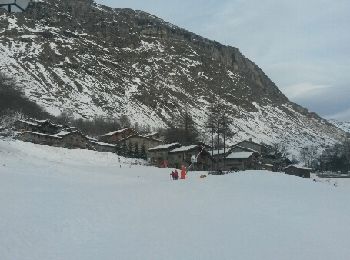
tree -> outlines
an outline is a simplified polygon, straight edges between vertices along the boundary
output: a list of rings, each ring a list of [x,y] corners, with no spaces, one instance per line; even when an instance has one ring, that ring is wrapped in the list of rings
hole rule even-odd
[[[132,158],[135,157],[134,153],[135,149],[134,151],[134,146],[130,141],[127,146],[127,157],[128,157]]]
[[[121,148],[122,146],[121,151],[121,155],[125,157],[129,156],[128,155],[128,147],[126,143],[126,141],[123,141],[122,145]]]
[[[137,142],[134,144],[134,152],[133,157],[138,158],[140,158],[140,155],[139,146]]]
[[[305,147],[301,149],[300,154],[301,159],[307,167],[311,167],[315,161],[317,157],[318,151],[316,146],[314,146],[310,145],[310,146]]]
[[[226,141],[231,138],[236,134],[232,131],[231,126],[233,122],[229,114],[228,108],[222,104],[218,100],[214,100],[210,105],[208,109],[208,116],[205,125],[206,128],[209,129],[211,135],[212,155],[213,157],[214,149],[215,145],[219,153],[220,148],[224,148],[224,154],[226,154]],[[225,159],[224,161],[224,168],[225,166]]]
[[[34,102],[28,99],[25,95],[21,87],[15,83],[13,79],[1,73],[0,74],[0,116],[13,113],[18,112],[22,114],[27,117],[33,117],[41,119],[50,117],[50,115],[46,112],[38,105]]]
[[[198,131],[196,127],[196,125],[192,117],[188,111],[186,110],[183,114],[176,118],[177,119],[173,122],[172,122],[169,128],[165,130],[165,140],[169,143],[178,142],[184,145],[190,145],[195,143],[198,142]]]
[[[129,117],[127,115],[123,115],[119,118],[120,126],[123,128],[129,128],[131,127],[131,123]]]
[[[269,146],[269,153],[274,155],[277,158],[285,158],[289,156],[289,152],[287,147],[284,142],[276,142]]]
[[[147,159],[146,149],[144,143],[141,148],[140,158],[143,159]]]

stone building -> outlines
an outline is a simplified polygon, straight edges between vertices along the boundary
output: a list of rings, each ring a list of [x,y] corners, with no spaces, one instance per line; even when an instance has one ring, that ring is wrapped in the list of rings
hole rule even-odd
[[[78,131],[68,132],[63,131],[55,135],[44,134],[44,133],[25,131],[27,132],[22,132],[17,135],[17,139],[27,142],[31,142],[37,144],[47,145],[59,147],[70,148],[77,148],[86,149],[91,148],[90,141],[89,139]]]
[[[98,140],[101,142],[115,144],[121,140],[133,135],[137,135],[137,133],[135,129],[131,128],[127,128],[108,133],[99,137]]]
[[[173,143],[171,144],[167,144],[161,145],[148,149],[148,158],[151,164],[160,167],[167,167],[168,165],[169,157],[168,155],[171,150],[181,147],[182,146],[178,143]]]
[[[266,147],[264,145],[253,142],[251,138],[248,140],[247,140],[240,142],[235,145],[237,147],[243,148],[247,148],[252,150],[261,154],[264,154],[266,150]]]
[[[100,142],[93,140],[90,139],[90,143],[93,150],[100,152],[107,152],[116,153],[116,145],[112,144],[111,144]]]
[[[291,175],[292,175],[304,178],[310,178],[312,168],[307,168],[295,165],[290,165],[284,169],[286,174]]]
[[[148,153],[149,149],[160,145],[163,144],[163,141],[156,139],[135,134],[135,135],[128,136],[127,138],[122,139],[117,142],[117,149],[121,154],[125,154],[129,153],[128,156],[135,157],[143,157],[148,158]],[[126,151],[124,150],[127,149]]]
[[[64,126],[52,123],[50,120],[37,120],[32,119],[28,120],[19,120],[15,122],[14,126],[14,130],[18,131],[19,132],[34,132],[52,135],[59,133],[61,130],[65,128]]]
[[[61,138],[60,145],[61,147],[70,148],[92,149],[90,142],[89,138],[88,138],[80,132],[79,131],[67,132],[63,132],[65,131],[58,133],[56,136],[60,138]]]
[[[61,138],[57,136],[53,135],[43,134],[43,133],[27,131],[24,131],[18,134],[17,134],[16,138],[22,141],[27,142],[31,142],[37,144],[47,145],[52,146],[60,146],[60,144]]]
[[[199,145],[192,145],[188,146],[183,146],[172,150],[168,153],[169,167],[179,168],[183,165],[187,167],[187,169],[192,170],[200,171],[201,170],[209,170],[212,165],[213,159],[209,152],[203,146]]]
[[[221,162],[219,168],[226,171],[229,170],[248,170],[259,169],[260,167],[259,159],[260,155],[258,152],[246,151],[242,151],[244,152],[232,152],[228,154],[225,158],[225,163]]]

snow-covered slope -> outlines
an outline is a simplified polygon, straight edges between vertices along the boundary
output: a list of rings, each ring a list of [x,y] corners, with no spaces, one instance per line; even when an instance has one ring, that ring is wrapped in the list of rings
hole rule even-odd
[[[0,14],[0,67],[1,71],[14,77],[22,84],[28,97],[40,104],[53,114],[59,114],[62,110],[67,109],[76,115],[89,118],[99,115],[110,117],[126,114],[135,122],[146,125],[157,126],[165,126],[187,108],[199,125],[203,125],[210,102],[216,99],[226,106],[234,123],[231,128],[238,133],[235,142],[252,136],[256,140],[268,143],[275,142],[284,142],[296,150],[308,144],[315,144],[321,147],[341,139],[343,132],[329,124],[323,119],[288,100],[258,66],[241,54],[237,48],[222,45],[199,36],[177,27],[144,12],[127,9],[113,9],[93,4],[90,0],[71,1],[65,0],[48,0],[43,3],[38,3],[22,14]]]
[[[346,132],[349,133],[350,133],[350,122],[343,121],[333,120],[333,119],[328,121],[331,123],[340,129],[341,129]]]
[[[170,181],[169,170],[130,164],[128,160],[121,158],[120,164],[116,155],[83,150],[71,150],[34,145],[29,143],[0,141],[0,259],[27,260],[48,259],[52,260],[139,259],[167,260],[176,259],[196,259],[285,260],[289,259],[308,260],[312,259],[323,260],[349,260],[350,250],[348,245],[350,210],[348,199],[350,185],[339,182],[338,187],[282,174],[259,171],[253,171],[221,176],[210,176],[204,179],[199,178],[199,173],[190,173],[186,181]]]

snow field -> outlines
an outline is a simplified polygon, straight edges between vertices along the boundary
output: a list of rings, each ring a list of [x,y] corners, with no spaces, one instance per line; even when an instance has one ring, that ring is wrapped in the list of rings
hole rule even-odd
[[[350,250],[348,246],[350,206],[348,202],[349,183],[338,181],[338,187],[306,179],[261,171],[252,171],[222,176],[209,176],[203,180],[198,177],[203,173],[190,172],[186,181],[170,181],[170,169],[159,169],[135,164],[134,160],[122,158],[119,164],[117,155],[83,150],[70,150],[14,141],[0,141],[0,258],[17,260],[48,259],[59,260],[128,259],[276,259],[338,259],[349,259]]]

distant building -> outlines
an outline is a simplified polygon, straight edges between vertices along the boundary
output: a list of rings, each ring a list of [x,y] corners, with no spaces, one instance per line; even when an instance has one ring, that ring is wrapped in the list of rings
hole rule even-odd
[[[101,136],[97,139],[101,142],[115,144],[121,140],[133,135],[136,135],[137,133],[135,129],[131,128],[126,128],[124,129],[123,129],[111,132]]]
[[[64,126],[52,123],[50,120],[36,120],[32,119],[30,120],[19,120],[15,122],[14,127],[16,131],[21,132],[27,132],[25,131],[35,132],[52,135],[59,133],[61,130],[65,128]]]
[[[247,148],[248,148],[261,154],[264,154],[266,149],[266,147],[264,145],[253,142],[251,138],[248,140],[247,140],[240,142],[235,145],[236,147]]]
[[[310,168],[303,167],[295,165],[290,165],[284,169],[286,174],[291,175],[292,175],[304,178],[310,178],[311,173],[312,169]]]
[[[165,141],[165,137],[159,133],[158,132],[155,132],[151,133],[143,135],[145,137],[151,138],[163,141]]]
[[[222,161],[220,164],[220,169],[225,170],[248,170],[259,169],[260,167],[259,159],[260,155],[258,152],[246,151],[242,151],[244,152],[232,152],[228,154],[225,158],[224,165]]]
[[[128,155],[130,156],[139,157],[148,157],[148,151],[149,149],[160,145],[163,144],[163,141],[152,138],[139,135],[135,134],[135,135],[128,136],[127,138],[122,139],[117,142],[117,149],[122,150],[120,154],[133,153]],[[123,151],[123,149],[127,149],[127,151]]]
[[[193,170],[210,170],[213,160],[213,159],[208,151],[203,146],[199,145],[191,145],[189,146],[183,146],[172,150],[168,153],[169,163],[169,167],[179,168],[183,165],[187,167],[188,169]]]
[[[17,139],[27,142],[31,142],[37,144],[47,145],[59,147],[72,148],[77,148],[86,149],[91,148],[89,139],[78,131],[68,132],[63,131],[55,135],[44,134],[44,133],[25,131],[27,132],[22,132],[17,135]]]
[[[100,152],[110,152],[115,153],[116,151],[116,145],[112,144],[111,144],[100,142],[93,140],[90,139],[90,143],[92,147],[93,150]]]
[[[161,145],[148,149],[148,157],[152,165],[154,165],[160,167],[164,167],[168,165],[169,156],[169,152],[174,149],[177,148],[181,147],[182,146],[178,143],[173,143],[171,144],[167,144]]]

